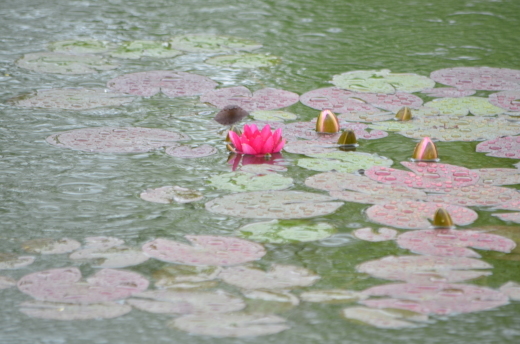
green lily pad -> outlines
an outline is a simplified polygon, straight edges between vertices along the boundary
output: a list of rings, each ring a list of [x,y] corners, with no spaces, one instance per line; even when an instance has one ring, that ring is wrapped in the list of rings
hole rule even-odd
[[[169,42],[173,48],[189,52],[204,53],[210,53],[234,51],[252,51],[263,46],[259,43],[252,40],[236,37],[212,35],[210,34],[187,34],[172,37]]]
[[[504,109],[491,104],[487,98],[475,97],[461,97],[459,98],[444,98],[436,99],[425,104],[424,106],[438,109],[441,115],[461,116],[465,116],[470,113],[476,116],[491,116],[504,113]]]
[[[366,92],[391,94],[397,91],[410,92],[408,93],[416,92],[434,87],[435,82],[427,77],[409,73],[393,73],[385,69],[380,71],[373,70],[363,71],[356,71],[339,74],[334,76],[332,82],[337,87],[358,92]]]
[[[357,291],[337,289],[331,289],[329,290],[315,290],[304,292],[300,294],[300,298],[304,301],[308,302],[331,303],[347,303],[354,302],[368,298],[368,296],[362,293]]]
[[[386,121],[384,122],[372,123],[368,126],[372,129],[387,131],[393,132],[412,131],[417,127],[415,123],[412,121]]]
[[[33,263],[36,257],[30,256],[18,256],[12,253],[0,253],[0,270],[9,269],[16,269],[24,267]]]
[[[254,111],[249,114],[257,121],[279,122],[283,122],[286,120],[293,120],[297,119],[297,115],[289,112],[284,111],[268,110],[264,111],[258,110],[259,111]]]
[[[81,247],[81,244],[75,240],[67,238],[63,238],[58,240],[54,240],[49,238],[40,238],[26,241],[22,244],[22,248],[27,252],[31,253],[48,254],[59,254],[71,252]]]
[[[254,191],[273,190],[280,190],[290,188],[293,184],[293,179],[289,177],[285,177],[276,173],[269,173],[264,175],[238,171],[239,172],[232,172],[213,176],[209,178],[209,181],[212,186],[220,189],[238,192]]]
[[[299,159],[297,165],[304,168],[316,171],[320,171],[322,172],[335,170],[335,171],[340,172],[353,173],[360,169],[367,169],[373,166],[391,166],[394,162],[387,158],[371,154],[358,152],[346,152],[338,151],[336,152],[322,153],[312,155],[318,159]]]
[[[136,41],[124,42],[114,51],[110,53],[110,56],[118,58],[131,59],[138,59],[142,57],[169,58],[177,56],[182,54],[182,52],[178,50],[172,48],[170,44],[166,42],[156,41],[150,41],[138,40]]]
[[[26,301],[20,305],[20,311],[26,315],[31,317],[45,319],[62,320],[66,321],[75,320],[102,319],[108,319],[118,317],[130,312],[133,309],[128,305],[121,304],[114,302],[107,302],[92,304],[72,304],[53,302],[35,301]]]
[[[209,58],[205,62],[212,65],[231,67],[238,68],[251,68],[270,67],[281,63],[281,58],[279,57],[266,54],[255,54],[251,53],[247,54],[221,55]]]
[[[16,61],[17,65],[23,68],[42,73],[69,74],[87,74],[114,69],[119,66],[110,62],[106,59],[102,57],[93,55],[77,55],[53,52],[28,53]]]
[[[418,325],[406,320],[418,320],[424,322],[428,321],[428,316],[418,313],[410,311],[405,315],[400,312],[400,310],[390,309],[378,309],[363,307],[351,307],[343,309],[342,315],[347,319],[361,322],[367,325],[370,325],[378,328],[391,329],[395,329],[416,327]]]
[[[111,49],[115,46],[113,44],[105,41],[93,40],[65,40],[61,41],[53,42],[48,45],[48,49],[52,51],[67,53],[76,54],[86,54],[103,53]]]
[[[268,243],[281,243],[306,242],[320,240],[329,237],[337,231],[333,226],[326,223],[315,223],[299,220],[273,220],[266,222],[261,222],[249,224],[240,228],[237,234],[242,237],[250,240]]]

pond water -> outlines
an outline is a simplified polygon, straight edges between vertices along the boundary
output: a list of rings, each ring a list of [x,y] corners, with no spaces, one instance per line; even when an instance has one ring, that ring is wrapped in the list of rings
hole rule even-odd
[[[16,280],[36,271],[74,266],[78,266],[85,277],[98,271],[90,262],[69,260],[68,254],[44,255],[26,253],[22,248],[27,240],[68,238],[83,242],[86,237],[107,236],[123,239],[127,245],[137,247],[157,238],[184,241],[184,235],[234,236],[238,228],[261,220],[207,212],[204,203],[231,192],[213,187],[208,180],[211,176],[232,171],[219,129],[223,128],[212,120],[219,109],[199,100],[198,96],[170,98],[162,94],[136,98],[131,104],[76,110],[14,107],[8,100],[40,89],[65,88],[105,88],[108,81],[123,74],[159,70],[167,70],[200,74],[217,82],[219,87],[245,86],[253,91],[270,87],[302,94],[312,90],[331,86],[332,76],[350,71],[388,69],[395,73],[414,73],[425,76],[441,68],[486,66],[500,68],[520,69],[520,2],[512,0],[423,1],[419,0],[363,0],[277,1],[259,0],[119,1],[3,0],[0,6],[0,148],[1,194],[0,215],[0,253],[36,256],[34,264],[0,273]],[[383,329],[346,320],[341,315],[342,309],[358,305],[302,302],[296,307],[268,306],[287,321],[289,329],[277,334],[237,338],[224,338],[193,334],[166,326],[172,316],[135,310],[115,319],[62,321],[30,317],[19,311],[19,304],[31,298],[14,287],[0,290],[0,342],[5,344],[32,343],[351,343],[517,343],[520,339],[520,305],[517,301],[486,311],[444,316],[431,315],[427,323],[408,329]],[[119,68],[85,74],[43,73],[22,68],[14,62],[26,54],[49,51],[49,42],[88,39],[118,43],[137,40],[168,41],[171,37],[185,34],[210,34],[235,36],[259,42],[264,46],[254,52],[281,57],[281,63],[268,68],[242,68],[222,67],[204,63],[216,53],[187,53],[171,58],[114,59]],[[409,255],[410,251],[398,247],[394,241],[370,242],[357,239],[351,232],[357,228],[381,226],[367,219],[365,211],[370,205],[346,202],[335,213],[310,219],[310,223],[324,222],[335,227],[337,234],[319,241],[265,244],[266,253],[255,265],[266,269],[274,263],[308,268],[322,278],[311,287],[295,287],[293,293],[298,296],[302,291],[333,289],[361,290],[390,282],[356,271],[357,264],[391,255]],[[218,148],[218,154],[196,159],[174,158],[162,150],[132,154],[93,153],[56,147],[45,141],[52,134],[89,127],[140,127],[164,129],[189,134],[191,146],[207,144]],[[437,142],[442,162],[472,168],[513,167],[519,159],[497,158],[474,152],[478,142]],[[358,152],[375,153],[393,160],[395,168],[405,169],[397,163],[409,159],[417,141],[391,132],[385,139],[361,140]],[[466,283],[496,289],[509,281],[520,282],[520,262],[491,251],[479,251],[483,260],[493,265],[492,274]],[[205,200],[189,203],[159,204],[145,201],[138,196],[145,190],[173,184],[201,192]],[[283,174],[294,179],[291,189],[326,194],[303,184],[306,178],[317,173],[297,166],[299,154],[283,153],[281,164],[289,170]],[[171,264],[152,259],[123,270],[137,272],[152,281],[158,270]],[[473,207],[479,218],[471,225],[463,227],[516,225],[492,216],[490,209]],[[319,111],[298,103],[283,109],[298,115],[298,121],[310,121]],[[240,296],[239,289],[219,281],[219,288]],[[476,96],[487,97],[492,91],[477,91]],[[414,93],[426,101],[434,99],[424,94]]]

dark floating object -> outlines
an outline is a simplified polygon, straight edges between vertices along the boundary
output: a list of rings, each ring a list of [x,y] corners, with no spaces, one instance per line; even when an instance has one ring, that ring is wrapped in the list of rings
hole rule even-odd
[[[214,118],[215,121],[223,125],[232,125],[239,122],[250,114],[248,112],[237,105],[229,105],[221,109]]]
[[[437,149],[435,145],[432,140],[428,137],[424,137],[416,146],[412,156],[412,160],[415,161],[431,162],[435,162],[439,161]]]
[[[340,127],[338,119],[334,113],[330,109],[326,109],[321,111],[317,119],[316,124],[316,132],[321,133],[331,134],[339,132]]]
[[[402,121],[408,121],[412,119],[412,113],[410,108],[405,106],[406,107],[403,107],[396,113],[395,120]]]
[[[438,208],[440,209],[437,209],[434,215],[433,222],[433,226],[436,228],[441,229],[452,228],[454,227],[454,223],[450,215],[447,210],[443,208]]]

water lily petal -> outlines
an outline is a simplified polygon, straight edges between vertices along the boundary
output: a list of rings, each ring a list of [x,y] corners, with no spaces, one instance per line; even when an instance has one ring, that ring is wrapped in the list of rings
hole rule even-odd
[[[259,154],[255,149],[248,144],[244,143],[243,145],[242,143],[242,152],[245,154],[249,154],[254,155]]]
[[[264,144],[267,141],[260,135],[259,135],[250,140],[250,144],[254,149],[257,153],[255,154],[264,154],[266,153],[262,153],[262,151]]]
[[[231,141],[237,150],[241,151],[241,140],[237,133],[233,132],[235,131],[230,130],[228,134]]]
[[[280,152],[283,148],[286,142],[286,141],[287,140],[283,139],[276,145],[275,145],[272,151],[272,153],[276,153]]]
[[[281,135],[281,130],[283,129],[279,128],[275,130],[272,135],[273,139],[274,142],[276,143],[280,141]]]
[[[267,154],[272,153],[274,145],[273,137],[271,136],[266,139],[261,150],[260,154]]]
[[[268,138],[272,136],[271,130],[269,125],[265,125],[262,130],[260,134],[260,135],[264,141]]]

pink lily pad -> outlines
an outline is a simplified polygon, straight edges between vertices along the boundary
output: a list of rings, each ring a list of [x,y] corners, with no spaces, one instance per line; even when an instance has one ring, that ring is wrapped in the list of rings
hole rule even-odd
[[[516,70],[504,68],[476,67],[457,67],[455,68],[448,68],[435,71],[431,73],[430,78],[442,84],[453,86],[460,89],[485,90],[509,90],[520,89],[520,70]]]
[[[375,233],[371,227],[361,228],[353,231],[353,235],[362,240],[373,242],[377,242],[393,240],[397,237],[398,231],[388,228],[383,227],[378,229]]]
[[[340,132],[333,134],[325,134],[316,132],[315,120],[308,122],[294,122],[284,126],[284,137],[289,140],[292,138],[303,138],[303,139],[319,141],[326,143],[336,144],[342,132]],[[370,140],[373,139],[379,139],[388,136],[387,132],[379,130],[375,130],[367,131],[368,125],[363,123],[358,123],[342,122],[340,129],[343,130],[350,130],[354,131],[357,138]]]
[[[20,311],[26,315],[35,318],[70,321],[71,320],[105,319],[115,318],[128,313],[133,309],[129,306],[120,304],[115,302],[108,302],[92,304],[77,304],[59,303],[40,301],[28,301],[20,304]]]
[[[109,127],[100,127],[96,128],[88,128],[72,130],[52,135],[45,140],[51,144],[60,147],[89,152],[114,153],[138,153],[147,152],[167,146],[174,146],[179,144],[176,141],[189,139],[188,135],[159,129],[155,129],[134,127],[123,128]]]
[[[364,111],[355,111],[347,113],[342,113],[337,116],[340,123],[345,122],[366,122],[370,123],[374,122],[387,121],[393,119],[396,115],[392,112],[384,112],[377,110],[377,112],[371,111],[372,112]]]
[[[516,111],[516,112],[520,111],[520,90],[516,90],[512,91],[505,91],[492,94],[489,97],[489,102],[492,104],[505,109],[509,111]],[[520,81],[519,83],[519,89],[520,87]]]
[[[165,150],[165,153],[171,156],[181,158],[196,158],[209,156],[217,153],[217,149],[209,144],[204,144],[194,148],[184,145],[177,147],[170,147]]]
[[[445,203],[423,202],[415,202],[411,201],[397,202],[395,201],[384,204],[377,204],[372,206],[366,210],[366,214],[369,220],[389,226],[407,229],[412,229],[429,228],[431,225],[428,219],[433,220],[434,214],[438,208],[445,208],[451,216],[455,224],[459,226],[464,226],[473,223],[478,217],[477,213],[469,208]]]
[[[520,212],[518,212],[514,213],[492,214],[492,215],[497,217],[503,221],[511,221],[516,223],[520,223]]]
[[[25,241],[22,245],[22,247],[26,252],[44,254],[59,254],[71,252],[82,246],[78,241],[68,238],[64,238],[57,240],[50,239],[46,238],[41,238]]]
[[[392,94],[354,92],[333,87],[314,90],[307,92],[300,97],[300,102],[308,106],[319,110],[330,109],[337,113],[345,113],[355,111],[378,111],[375,107],[391,111],[396,111],[404,106],[415,108],[420,107],[423,103],[422,99],[409,93],[399,91]]]
[[[45,301],[69,303],[78,303],[82,304],[103,302],[125,298],[135,293],[143,291],[148,287],[149,281],[137,273],[126,271],[107,269],[102,269],[84,281],[81,281],[81,272],[75,267],[53,269],[34,273],[24,276],[18,282],[18,286],[19,290],[39,300]]]
[[[15,286],[16,286],[17,282],[12,278],[5,276],[0,276],[0,290],[9,288]]]
[[[459,188],[447,189],[445,193],[427,195],[427,201],[432,202],[440,202],[454,204],[464,206],[493,206],[497,208],[515,210],[520,204],[520,193],[515,189],[495,186],[483,185],[472,185]]]
[[[355,320],[375,327],[387,329],[394,329],[415,327],[418,325],[405,320],[416,320],[418,313],[410,312],[408,317],[406,315],[400,314],[395,309],[389,310],[385,310],[363,307],[351,307],[343,309],[342,314],[346,319]],[[425,318],[418,318],[422,321],[427,321],[427,317],[422,316]],[[409,316],[412,319],[407,319]]]
[[[218,84],[212,80],[204,76],[184,72],[166,71],[150,71],[146,72],[142,72],[127,74],[120,76],[108,81],[107,87],[115,91],[130,94],[148,97],[152,96],[161,92],[169,97],[195,96],[203,94],[214,89]]]
[[[185,238],[193,244],[191,245],[159,238],[143,245],[143,250],[146,255],[160,260],[179,264],[196,265],[210,265],[223,266],[239,264],[256,260],[265,255],[266,251],[262,245],[247,240],[230,237],[214,236],[203,236],[187,235]]]
[[[200,98],[201,102],[206,102],[214,105],[219,108],[223,108],[228,105],[237,105],[247,111],[268,110],[272,110],[286,107],[294,104],[299,101],[299,96],[295,93],[283,90],[271,88],[267,88],[261,89],[252,93],[250,90],[243,86],[238,86],[236,87],[231,87],[214,90],[206,93]]]
[[[68,257],[73,260],[84,260],[91,261],[92,267],[105,268],[121,268],[138,265],[149,259],[149,257],[145,256],[141,250],[126,246],[112,246],[114,247],[90,248],[85,248],[74,252]]]
[[[371,296],[389,296],[394,298],[388,299],[369,299],[360,302],[372,308],[394,308],[410,310],[418,313],[442,315],[475,312],[495,308],[509,303],[508,297],[501,292],[493,289],[473,285],[440,283],[430,284],[407,283],[405,284],[389,284],[377,286],[364,290],[364,293]]]
[[[366,273],[377,278],[406,281],[412,283],[448,283],[459,282],[484,276],[491,275],[491,272],[483,269],[491,269],[491,265],[481,260],[464,257],[417,256],[388,256],[383,258],[364,262],[356,267],[357,272]]]
[[[475,170],[475,172],[479,173],[480,177],[478,184],[485,185],[509,185],[520,184],[520,170],[511,168],[484,168],[482,169]]]
[[[30,256],[19,256],[15,254],[9,253],[0,253],[0,270],[11,269],[16,269],[24,267],[29,265],[33,263],[36,257]]]
[[[468,89],[451,88],[447,87],[444,87],[440,88],[436,88],[424,89],[420,92],[427,94],[428,96],[435,97],[446,97],[450,98],[465,97],[470,96],[476,93],[476,91]]]
[[[488,156],[503,157],[505,158],[520,159],[520,136],[506,136],[500,137],[479,143],[476,148],[476,152],[486,152]]]
[[[516,246],[515,242],[507,238],[497,235],[485,233],[475,230],[434,229],[432,230],[424,230],[412,231],[401,234],[397,239],[397,244],[401,247],[410,250],[415,253],[437,256],[477,257],[481,256],[467,247],[472,247],[478,249],[491,250],[508,253]]]
[[[505,294],[511,299],[513,300],[520,301],[520,284],[513,282],[510,281],[505,284],[499,288],[500,291]]]
[[[144,200],[151,202],[166,204],[169,204],[173,202],[182,203],[188,203],[198,201],[204,198],[204,197],[200,192],[186,188],[181,187],[177,186],[165,186],[159,188],[153,189],[149,189],[141,193],[140,197]]]
[[[411,73],[392,73],[387,68],[379,71],[375,70],[366,70],[352,71],[333,76],[332,83],[336,86],[345,89],[361,92],[370,92],[392,94],[398,91],[402,91],[411,93],[420,91],[423,89],[433,87],[436,83],[427,77]]]

